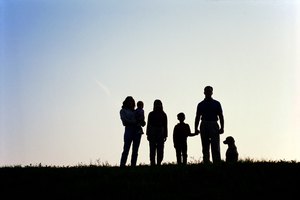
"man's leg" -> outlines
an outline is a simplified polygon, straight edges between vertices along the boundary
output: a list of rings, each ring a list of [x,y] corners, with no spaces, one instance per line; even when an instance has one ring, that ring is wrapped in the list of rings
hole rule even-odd
[[[207,124],[204,123],[206,122],[201,122],[200,129],[200,133],[202,146],[203,162],[206,163],[210,163],[210,142],[209,133],[207,129]]]
[[[217,163],[221,162],[220,145],[220,140],[219,127],[217,123],[216,124],[213,128],[212,126],[211,135],[211,145],[212,155],[213,163]]]

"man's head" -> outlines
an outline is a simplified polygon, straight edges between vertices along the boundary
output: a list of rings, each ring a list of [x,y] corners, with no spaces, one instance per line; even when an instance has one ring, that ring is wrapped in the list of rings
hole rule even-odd
[[[206,97],[211,97],[213,93],[213,88],[210,86],[206,86],[204,89],[204,93]]]

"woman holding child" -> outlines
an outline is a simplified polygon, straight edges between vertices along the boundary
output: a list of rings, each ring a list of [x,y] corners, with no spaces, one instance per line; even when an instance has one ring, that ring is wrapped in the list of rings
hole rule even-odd
[[[141,126],[145,126],[145,122],[140,119],[137,119],[135,109],[135,101],[132,96],[127,96],[123,103],[122,107],[120,111],[120,117],[122,122],[125,127],[124,138],[124,142],[123,151],[121,156],[120,167],[125,167],[126,165],[127,159],[131,145],[132,144],[131,166],[136,166],[138,154],[138,151],[141,139],[141,136],[143,132],[141,130]]]

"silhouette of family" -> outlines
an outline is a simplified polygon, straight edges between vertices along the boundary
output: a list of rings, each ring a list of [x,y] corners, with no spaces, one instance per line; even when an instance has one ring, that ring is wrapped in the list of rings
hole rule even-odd
[[[120,112],[120,116],[122,123],[125,126],[123,151],[121,156],[120,167],[125,167],[130,149],[132,145],[131,166],[136,166],[138,155],[138,151],[144,127],[146,126],[146,135],[149,143],[150,155],[150,166],[161,165],[164,155],[164,146],[168,136],[168,118],[166,113],[164,112],[161,100],[156,99],[153,104],[153,110],[148,115],[147,123],[146,123],[143,109],[144,105],[142,101],[137,101],[137,107],[135,110],[135,99],[131,96],[127,96],[123,102]],[[173,133],[173,142],[176,154],[177,165],[187,165],[187,138],[200,134],[202,147],[203,163],[211,163],[210,158],[210,151],[212,158],[212,163],[221,163],[220,142],[220,134],[224,134],[224,118],[221,103],[218,101],[212,98],[213,91],[213,87],[207,85],[204,89],[205,98],[197,106],[194,128],[196,132],[192,133],[189,124],[185,123],[185,115],[182,111],[176,115],[179,123],[174,126]],[[234,138],[231,136],[222,143],[228,144],[228,149],[226,153],[226,162],[237,162],[238,158],[237,148],[234,143]]]

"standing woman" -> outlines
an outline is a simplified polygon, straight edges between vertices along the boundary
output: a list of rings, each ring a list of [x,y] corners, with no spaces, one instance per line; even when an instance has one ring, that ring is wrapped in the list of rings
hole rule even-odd
[[[150,151],[150,162],[151,166],[152,166],[156,165],[156,158],[157,160],[157,165],[160,165],[163,159],[164,153],[164,143],[166,140],[168,135],[167,122],[167,116],[165,112],[163,110],[163,106],[161,101],[157,99],[154,103],[153,111],[150,112],[148,116],[147,128],[146,129],[147,140],[149,141]]]
[[[138,151],[140,143],[141,138],[141,134],[138,130],[138,123],[136,119],[134,110],[135,108],[135,101],[132,96],[127,96],[123,103],[122,109],[120,111],[120,117],[124,126],[125,126],[124,141],[123,151],[121,156],[120,167],[125,167],[126,165],[127,159],[131,145],[132,143],[131,167],[132,166],[136,166],[137,159],[138,155]]]

